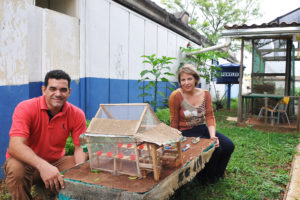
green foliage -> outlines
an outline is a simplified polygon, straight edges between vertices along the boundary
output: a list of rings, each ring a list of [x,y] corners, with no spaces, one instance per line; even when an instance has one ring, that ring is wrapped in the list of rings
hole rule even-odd
[[[210,82],[212,78],[216,77],[220,76],[219,75],[216,70],[221,70],[221,68],[214,65],[207,66],[206,62],[211,62],[211,60],[219,61],[217,60],[220,58],[226,58],[228,57],[228,53],[224,52],[212,51],[208,51],[210,52],[205,52],[191,56],[188,56],[184,58],[184,62],[187,63],[193,63],[197,69],[200,75],[200,77],[205,79],[208,84]],[[181,47],[180,48],[181,51],[187,53],[200,50],[201,49],[195,49],[190,45],[189,44],[187,48]],[[183,64],[185,63],[181,63],[180,68]]]
[[[261,15],[259,12],[259,0],[189,0],[185,1],[171,0],[161,0],[161,2],[169,12],[179,12],[185,10],[190,14],[190,19],[189,25],[203,33],[206,37],[212,43],[217,43],[221,35],[221,31],[224,30],[224,25],[229,24],[243,24],[253,19],[260,17]]]
[[[65,149],[65,155],[73,155],[74,153],[75,148],[73,142],[72,138],[73,137],[69,136],[66,142]],[[86,120],[86,127],[88,127],[90,122],[90,120]]]
[[[73,155],[74,153],[75,148],[73,142],[72,138],[73,137],[69,136],[66,143],[65,148],[65,155]]]
[[[11,198],[10,192],[9,194],[6,184],[5,186],[5,182],[3,178],[1,181],[0,179],[0,199],[3,200],[10,200]]]
[[[168,125],[170,125],[170,117],[169,108],[164,108],[162,109],[157,109],[156,114],[159,120],[164,123]]]
[[[158,95],[162,97],[164,105],[167,101],[166,93],[158,91],[158,81],[170,83],[173,87],[177,86],[173,83],[169,81],[168,77],[174,76],[176,75],[170,72],[171,68],[167,65],[172,64],[172,60],[176,59],[177,58],[163,56],[159,58],[155,56],[157,55],[153,54],[149,56],[145,55],[141,56],[146,59],[142,63],[147,63],[151,65],[151,69],[149,70],[147,69],[140,72],[141,79],[138,80],[138,82],[145,81],[145,85],[138,88],[144,91],[143,92],[143,93],[138,96],[141,97],[151,97],[150,104],[153,108],[155,112],[156,111],[158,102]],[[150,90],[150,89],[154,89],[154,95],[150,92],[146,92]],[[171,90],[173,88],[167,87]]]
[[[295,96],[300,96],[300,88],[295,88]]]

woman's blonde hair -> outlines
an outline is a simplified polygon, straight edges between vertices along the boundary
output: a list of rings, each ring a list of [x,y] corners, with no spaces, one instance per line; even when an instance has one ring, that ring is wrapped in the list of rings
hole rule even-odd
[[[189,64],[184,64],[179,70],[177,74],[178,83],[180,86],[181,87],[180,81],[181,77],[181,74],[184,73],[192,75],[195,79],[195,86],[199,86],[198,85],[200,81],[200,76],[196,68],[193,64],[187,63]]]

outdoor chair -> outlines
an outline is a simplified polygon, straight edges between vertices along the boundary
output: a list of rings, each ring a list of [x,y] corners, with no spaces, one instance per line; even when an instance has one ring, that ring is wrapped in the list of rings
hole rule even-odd
[[[290,127],[290,122],[287,114],[287,110],[290,98],[288,97],[283,97],[275,106],[274,108],[264,107],[266,106],[261,107],[258,117],[259,118],[261,118],[265,110],[267,110],[267,115],[269,111],[270,113],[271,124],[274,125],[274,120],[277,119],[279,121],[278,117],[282,116],[283,120],[285,116]]]

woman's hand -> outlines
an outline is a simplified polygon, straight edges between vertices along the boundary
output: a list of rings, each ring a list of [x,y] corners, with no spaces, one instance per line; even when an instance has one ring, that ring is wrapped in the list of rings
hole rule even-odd
[[[219,147],[219,141],[218,137],[215,136],[210,138],[215,142],[215,146],[216,148]]]

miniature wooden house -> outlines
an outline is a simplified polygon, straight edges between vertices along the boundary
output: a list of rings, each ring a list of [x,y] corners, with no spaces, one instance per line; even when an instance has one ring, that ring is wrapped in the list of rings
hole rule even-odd
[[[164,161],[174,161],[176,165],[182,164],[181,141],[182,136],[179,130],[170,127],[161,122],[156,116],[149,105],[144,103],[138,104],[101,104],[99,109],[95,116],[91,121],[86,133],[82,135],[83,141],[82,143],[86,144],[89,152],[90,166],[92,170],[96,169],[111,172],[114,174],[124,174],[132,176],[145,177],[147,173],[153,171],[155,180],[159,180],[160,170]],[[175,144],[175,148],[166,150],[165,146]]]

